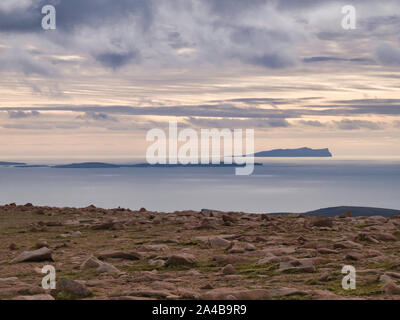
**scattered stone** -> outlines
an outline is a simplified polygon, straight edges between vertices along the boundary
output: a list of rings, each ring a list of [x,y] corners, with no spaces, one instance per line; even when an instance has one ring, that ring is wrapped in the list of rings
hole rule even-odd
[[[220,248],[218,247],[224,248],[228,248],[231,244],[231,242],[227,240],[217,236],[209,239],[210,246],[213,248]]]
[[[242,288],[219,288],[217,289],[213,289],[201,295],[199,299],[206,300],[264,300],[272,298],[271,291],[264,289],[251,289],[247,290]]]
[[[236,243],[235,244],[234,243],[230,249],[228,249],[228,253],[237,254],[246,252],[245,251],[245,249],[241,247]]]
[[[332,228],[333,226],[333,222],[331,218],[325,217],[314,217],[311,222],[311,225],[317,227],[323,227]]]
[[[73,296],[80,297],[82,298],[91,295],[91,291],[83,284],[77,281],[64,278],[62,278],[56,281],[56,292],[64,292],[69,294]]]
[[[192,255],[190,254],[185,253],[181,254],[176,254],[169,257],[166,263],[167,266],[182,265],[191,265],[195,263],[196,262],[196,258]]]
[[[383,241],[397,241],[397,237],[394,236],[394,235],[387,233],[382,233],[378,234],[375,234],[374,237],[375,239]]]
[[[36,248],[39,249],[44,248],[42,247],[49,248],[49,245],[47,241],[38,241],[36,244]]]
[[[286,262],[280,262],[279,269],[281,271],[286,271],[284,272],[293,271],[304,272],[311,273],[316,271],[315,267],[312,261],[313,260],[300,259],[298,260],[294,260]]]
[[[217,227],[216,223],[214,219],[206,218],[204,218],[200,223],[200,224],[197,228],[197,229],[202,230],[217,229]]]
[[[245,245],[245,250],[248,251],[255,251],[256,249],[256,248],[253,244],[247,243]]]
[[[24,296],[18,296],[12,299],[13,300],[30,300],[34,301],[45,300],[55,300],[54,297],[48,294],[42,294],[42,295]]]
[[[45,261],[53,261],[52,254],[52,250],[48,248],[44,247],[42,248],[37,250],[31,251],[25,251],[11,261],[10,263],[30,262]]]
[[[159,266],[161,267],[165,265],[166,263],[166,261],[159,259],[150,259],[148,262],[149,265],[155,266]]]
[[[98,268],[103,262],[99,260],[95,257],[93,256],[91,256],[85,260],[80,267],[81,271],[82,270],[93,268]]]
[[[10,249],[8,250],[14,251],[18,249],[17,245],[14,243],[10,243],[8,248]]]
[[[237,272],[235,268],[230,264],[228,264],[228,265],[223,268],[222,268],[221,272],[226,275],[230,275],[237,274]]]
[[[98,259],[102,260],[111,259],[116,259],[135,260],[140,260],[141,256],[139,253],[132,251],[128,252],[109,250],[105,251],[104,251],[98,254]]]
[[[359,253],[355,252],[350,252],[345,255],[345,259],[347,260],[351,260],[355,261],[360,260],[363,258],[363,255]]]
[[[99,273],[121,273],[121,271],[111,264],[107,263],[102,263],[98,268],[97,266],[96,271]]]
[[[338,252],[338,251],[326,248],[319,248],[321,249],[317,249],[317,252],[321,254],[337,254]]]
[[[388,281],[383,287],[384,290],[386,294],[393,295],[400,295],[400,286],[396,285],[393,281]]]

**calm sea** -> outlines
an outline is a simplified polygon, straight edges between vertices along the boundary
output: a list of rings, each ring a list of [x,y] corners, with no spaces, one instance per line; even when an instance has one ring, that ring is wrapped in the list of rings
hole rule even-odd
[[[142,207],[157,211],[171,211],[188,209],[199,210],[203,208],[221,210],[256,212],[303,212],[324,207],[344,205],[369,206],[400,209],[400,161],[322,160],[294,160],[265,160],[263,167],[256,167],[253,176],[235,176],[233,168],[129,168],[107,169],[73,169],[0,167],[0,198],[2,204],[14,202],[21,204],[30,203],[41,205],[83,207],[91,204],[106,208],[122,207],[134,209]]]

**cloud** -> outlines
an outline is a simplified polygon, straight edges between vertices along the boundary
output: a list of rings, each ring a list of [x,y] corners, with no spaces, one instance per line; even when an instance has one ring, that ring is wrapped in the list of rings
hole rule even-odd
[[[96,56],[96,60],[98,61],[105,66],[111,68],[115,70],[120,68],[134,60],[138,61],[140,59],[140,55],[138,52],[134,51],[133,52],[123,53],[106,53],[100,54]]]
[[[283,53],[278,53],[276,54],[267,54],[260,56],[254,57],[249,59],[250,63],[260,66],[265,67],[276,69],[285,68],[295,65],[295,61],[293,57],[288,56]]]
[[[85,120],[104,121],[109,121],[118,122],[118,119],[107,114],[103,113],[94,112],[90,111],[88,111],[81,115],[77,116],[76,119]]]
[[[371,63],[375,62],[371,59],[363,58],[350,58],[350,59],[334,57],[322,56],[317,56],[319,57],[315,57],[305,58],[304,57],[303,62],[307,63],[326,62],[352,62],[367,63]]]
[[[256,128],[260,129],[275,128],[286,128],[291,126],[289,122],[284,119],[226,119],[204,118],[192,118],[185,119],[186,124],[199,128]]]
[[[36,117],[40,116],[40,113],[37,111],[26,111],[28,112],[20,111],[8,111],[8,114],[9,118],[14,119],[18,119],[27,118]]]
[[[365,129],[374,130],[378,130],[382,129],[382,125],[379,123],[374,122],[370,121],[360,120],[354,120],[344,119],[340,121],[334,121],[334,124],[339,128],[343,130],[356,130]]]
[[[297,122],[306,126],[315,127],[323,127],[324,125],[321,121],[315,120],[301,120]]]
[[[383,43],[378,46],[376,50],[376,54],[377,58],[382,64],[392,66],[399,66],[400,64],[400,50],[387,43]]]

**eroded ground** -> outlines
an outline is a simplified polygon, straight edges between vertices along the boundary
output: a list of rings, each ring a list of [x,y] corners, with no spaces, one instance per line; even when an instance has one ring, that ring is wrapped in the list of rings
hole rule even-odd
[[[232,299],[400,299],[400,293],[400,240],[400,217],[356,217],[314,218],[296,214],[277,216],[241,213],[203,212],[190,211],[170,213],[160,213],[119,209],[107,210],[91,207],[81,209],[65,208],[35,207],[29,204],[24,206],[9,205],[0,207],[0,299]],[[54,290],[44,290],[41,286],[43,275],[40,270],[47,264],[55,267],[58,287]],[[342,280],[345,275],[340,272],[345,264],[356,267],[356,290],[346,290],[342,289]]]

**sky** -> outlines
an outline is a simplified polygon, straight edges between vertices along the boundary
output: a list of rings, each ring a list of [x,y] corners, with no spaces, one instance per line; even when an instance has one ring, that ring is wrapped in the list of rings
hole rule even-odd
[[[0,160],[70,159],[127,159],[145,156],[147,146],[146,133],[152,128],[167,128],[169,120],[177,121],[180,128],[254,128],[256,151],[295,147],[329,148],[335,157],[400,157],[399,139],[400,129],[400,2],[396,0],[323,1],[305,0],[42,0],[1,0],[0,6]],[[56,30],[42,29],[42,8],[45,4],[56,7]],[[344,5],[352,5],[356,10],[356,29],[346,30],[342,27]]]

